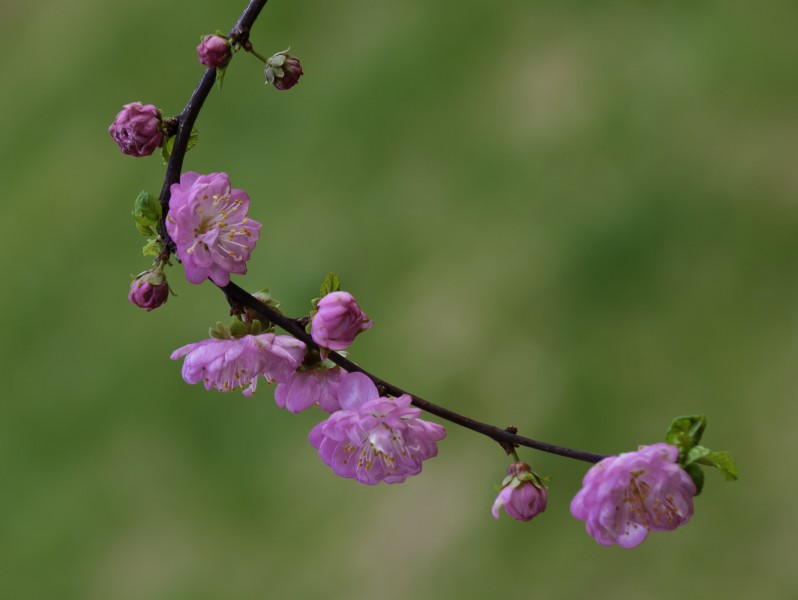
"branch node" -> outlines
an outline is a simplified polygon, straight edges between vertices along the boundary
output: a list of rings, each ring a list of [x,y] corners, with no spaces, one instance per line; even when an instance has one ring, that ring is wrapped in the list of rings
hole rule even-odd
[[[507,455],[511,455],[519,445],[518,444],[502,441],[498,441],[499,445],[503,448]],[[503,430],[513,435],[517,434],[518,430],[515,426],[509,426]]]

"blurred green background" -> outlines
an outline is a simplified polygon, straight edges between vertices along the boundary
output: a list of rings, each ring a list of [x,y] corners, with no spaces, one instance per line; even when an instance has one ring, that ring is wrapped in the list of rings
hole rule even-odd
[[[265,225],[243,286],[271,288],[289,314],[303,314],[327,271],[336,270],[377,325],[352,346],[354,360],[397,384],[459,412],[551,442],[609,454],[660,440],[673,416],[704,412],[708,417],[707,446],[734,451],[743,479],[731,485],[712,471],[690,526],[651,538],[635,551],[599,547],[568,512],[587,465],[528,451],[521,453],[540,473],[552,475],[549,510],[527,525],[488,513],[508,460],[494,443],[454,426],[423,474],[399,486],[366,487],[335,477],[305,440],[321,413],[289,414],[277,409],[265,385],[252,400],[184,384],[171,351],[205,336],[208,326],[227,315],[226,302],[212,285],[190,286],[179,267],[167,273],[178,296],[149,315],[127,303],[129,276],[148,267],[129,211],[139,190],[159,191],[164,170],[159,160],[122,157],[105,130],[123,104],[137,99],[177,114],[203,73],[194,53],[201,34],[231,27],[245,3],[175,0],[37,2],[0,3],[4,58],[0,64],[0,170],[3,176],[0,447],[0,597],[12,599],[475,598],[512,594],[547,598],[798,597],[795,552],[798,350],[798,47],[796,2],[604,2],[512,0],[491,4],[433,0],[272,0],[256,25],[251,40],[264,55],[290,47],[304,64],[306,77],[289,93],[264,88],[259,62],[239,54],[199,118],[200,144],[187,156],[187,170],[224,171],[253,198],[252,215]]]

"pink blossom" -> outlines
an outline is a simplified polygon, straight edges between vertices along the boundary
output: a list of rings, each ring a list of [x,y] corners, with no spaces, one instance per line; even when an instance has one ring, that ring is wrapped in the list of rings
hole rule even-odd
[[[679,453],[676,447],[663,443],[641,446],[638,451],[607,457],[592,467],[583,479],[583,486],[571,502],[571,512],[575,518],[586,522],[586,530],[600,544],[606,546],[617,544],[626,548],[636,547],[644,541],[650,531],[669,531],[687,523],[693,514],[694,508],[692,499],[696,492],[695,484],[687,473],[676,462]]]
[[[437,455],[437,442],[446,436],[443,426],[419,419],[420,409],[411,406],[411,396],[405,395],[395,398],[380,397],[376,388],[368,377],[360,373],[350,373],[343,377],[338,390],[341,409],[313,428],[308,439],[324,461],[338,476],[355,479],[363,484],[374,485],[380,482],[398,483],[422,470],[422,462]]]
[[[230,282],[230,273],[243,274],[247,271],[246,263],[259,237],[261,224],[248,218],[249,198],[243,190],[231,189],[228,175],[224,173],[213,173],[207,176],[188,171],[181,176],[180,182],[172,185],[166,227],[177,247],[177,255],[184,265],[187,279],[192,283],[198,284],[208,278],[218,285],[225,286]]]
[[[230,45],[228,40],[218,35],[206,35],[198,46],[197,50],[199,62],[204,65],[211,68],[217,68],[225,66],[230,60],[232,56]]]
[[[494,518],[499,519],[499,511],[502,507],[510,517],[516,520],[526,522],[545,510],[547,505],[547,490],[540,480],[532,473],[528,465],[522,462],[515,462],[507,468],[507,476],[503,482],[503,486],[494,503],[491,511]]]
[[[140,102],[134,102],[125,105],[108,129],[109,133],[124,154],[139,157],[149,156],[161,143],[163,138],[161,114],[158,108],[152,104],[144,105]]]
[[[353,296],[347,292],[338,291],[327,294],[318,301],[318,309],[311,322],[311,335],[313,339],[320,347],[335,350],[341,350],[350,346],[358,334],[372,327],[373,323],[362,310]]]
[[[329,369],[322,366],[307,369],[301,368],[293,373],[285,383],[278,384],[275,390],[275,401],[280,408],[285,408],[293,413],[297,413],[317,404],[321,409],[329,413],[333,413],[341,408],[338,399],[338,387],[344,372],[338,367]]]
[[[269,381],[286,382],[303,359],[305,346],[302,342],[289,336],[276,336],[272,334],[261,334],[229,339],[208,339],[181,347],[172,353],[171,358],[175,360],[185,355],[182,371],[183,379],[191,385],[202,381],[208,391],[212,388],[225,392],[240,388],[247,397],[255,391],[258,377],[262,375]]]
[[[162,269],[154,268],[141,273],[132,281],[129,292],[128,298],[130,302],[143,309],[150,311],[161,306],[167,301],[169,293],[169,287]]]

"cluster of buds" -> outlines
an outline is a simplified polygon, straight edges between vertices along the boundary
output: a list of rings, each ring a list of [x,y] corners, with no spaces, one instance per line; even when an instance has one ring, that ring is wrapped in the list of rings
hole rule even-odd
[[[169,122],[164,120],[161,110],[153,104],[143,104],[139,102],[133,102],[123,106],[108,130],[112,138],[124,154],[137,157],[149,156],[160,146],[164,152],[164,160],[168,159],[169,151],[166,147],[166,142],[173,133],[169,131]],[[283,51],[274,54],[268,58],[264,58],[253,51],[250,44],[245,48],[266,64],[264,74],[267,85],[271,85],[279,90],[286,90],[295,86],[304,73],[299,59]],[[232,59],[235,42],[218,32],[205,35],[197,47],[197,53],[200,64],[217,70],[217,81],[220,86],[226,69]],[[193,132],[189,147],[195,143],[197,135]]]

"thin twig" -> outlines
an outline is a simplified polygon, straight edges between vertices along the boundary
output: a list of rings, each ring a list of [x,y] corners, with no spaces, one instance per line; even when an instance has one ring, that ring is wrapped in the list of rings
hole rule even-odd
[[[435,404],[408,392],[374,375],[335,352],[328,352],[328,358],[348,372],[361,372],[370,378],[378,388],[382,388],[389,394],[396,397],[407,394],[411,396],[413,405],[439,417],[482,434],[496,441],[504,447],[508,445],[518,445],[591,463],[595,463],[606,457],[603,455],[566,448],[518,435],[504,429],[475,420]],[[311,349],[319,348],[296,320],[286,316],[269,306],[263,303],[232,282],[220,289],[226,294],[229,303],[242,305],[258,313],[266,320],[274,323],[291,335],[305,343]]]

